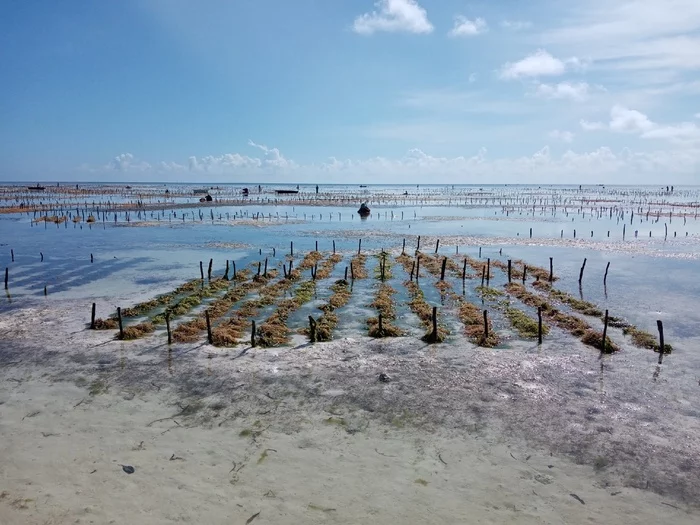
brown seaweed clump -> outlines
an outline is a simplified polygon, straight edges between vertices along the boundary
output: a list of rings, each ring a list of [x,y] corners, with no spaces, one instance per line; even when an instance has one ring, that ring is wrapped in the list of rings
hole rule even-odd
[[[110,318],[105,319],[99,318],[95,320],[94,326],[95,330],[110,330],[118,328],[118,322],[116,319]]]
[[[402,331],[391,322],[396,319],[396,312],[393,297],[397,292],[390,286],[386,284],[381,284],[378,288],[373,301],[370,306],[376,309],[381,317],[381,324],[378,316],[367,320],[368,330],[369,335],[376,338],[391,337],[397,337],[403,335]]]
[[[413,313],[417,315],[422,325],[427,331],[422,338],[423,341],[431,343],[434,342],[442,342],[446,339],[450,332],[443,324],[438,323],[437,335],[433,333],[432,316],[432,307],[425,301],[423,292],[415,281],[405,281],[404,284],[409,294],[410,299],[408,303],[409,308]]]
[[[505,309],[505,315],[509,320],[514,329],[518,332],[521,337],[528,338],[537,338],[539,335],[539,321],[532,318],[519,309],[508,306]],[[550,330],[549,326],[543,322],[542,325],[542,332],[545,336],[549,334]]]
[[[455,294],[455,298],[460,302],[458,315],[460,320],[465,325],[465,332],[467,336],[473,343],[483,347],[491,348],[497,346],[500,342],[497,334],[493,329],[491,319],[487,319],[488,323],[488,337],[486,333],[483,316],[483,311],[473,304],[463,299],[462,297]]]
[[[316,321],[316,328],[315,337],[317,342],[326,342],[332,340],[333,333],[338,322],[338,316],[334,311],[346,305],[351,296],[351,291],[348,282],[344,280],[338,280],[330,288],[333,293],[326,303],[319,308],[324,312]],[[301,333],[310,336],[310,329],[306,327],[301,330]]]
[[[588,345],[602,350],[602,334],[596,339],[595,330],[585,321],[579,317],[565,313],[556,309],[551,305],[542,297],[529,291],[520,283],[510,283],[504,286],[507,292],[517,298],[525,304],[534,307],[541,307],[543,315],[558,327],[581,339],[581,341]],[[611,343],[605,347],[605,351],[615,352],[620,348],[607,338],[605,339]]]
[[[140,338],[155,331],[154,325],[151,322],[147,321],[142,323],[135,325],[125,327],[123,331],[123,337],[119,338],[119,334],[117,334],[117,339],[128,340],[132,340]]]
[[[605,346],[603,346],[603,333],[593,330],[587,330],[583,335],[581,339],[583,343],[596,348],[605,353],[613,353],[620,350],[618,346],[606,336]]]
[[[356,254],[351,260],[352,275],[354,279],[364,279],[368,278],[368,274],[366,268],[366,256],[363,254]]]
[[[653,350],[658,353],[659,351],[659,343],[653,335],[634,326],[629,325],[623,328],[623,334],[630,336],[634,345],[638,347]],[[664,344],[664,353],[667,354],[671,353],[673,349],[672,345],[668,344]]]

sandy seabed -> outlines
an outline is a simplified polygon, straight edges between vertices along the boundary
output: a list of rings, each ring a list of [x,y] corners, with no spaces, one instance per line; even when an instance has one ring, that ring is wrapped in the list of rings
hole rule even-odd
[[[567,523],[698,523],[698,431],[685,420],[681,427],[671,414],[653,430],[623,414],[657,412],[648,399],[637,406],[600,383],[626,387],[626,366],[611,364],[609,378],[593,372],[602,366],[585,346],[560,356],[552,343],[536,351],[530,344],[505,352],[481,350],[467,344],[430,347],[411,337],[379,342],[359,337],[311,346],[298,339],[293,347],[268,350],[247,348],[219,349],[204,345],[162,345],[162,336],[126,343],[112,340],[113,333],[85,331],[81,317],[85,304],[66,302],[4,313],[0,319],[0,524],[127,523],[139,524],[434,523],[554,524]],[[576,392],[593,391],[591,404]],[[592,404],[604,409],[591,415]]]

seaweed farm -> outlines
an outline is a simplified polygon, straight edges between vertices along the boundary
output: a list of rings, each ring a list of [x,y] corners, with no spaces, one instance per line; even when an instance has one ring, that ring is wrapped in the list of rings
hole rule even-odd
[[[457,453],[466,437],[509,447],[499,462],[517,458],[511,476],[528,480],[528,493],[544,490],[560,469],[578,481],[562,497],[573,506],[603,497],[632,504],[648,494],[673,505],[658,512],[697,513],[700,460],[700,290],[700,187],[548,186],[323,186],[319,188],[228,184],[207,188],[211,200],[201,201],[191,184],[84,185],[62,184],[37,192],[18,185],[0,186],[0,268],[4,273],[4,293],[0,301],[0,362],[11,364],[18,381],[42,362],[55,380],[89,386],[89,400],[110,391],[145,396],[168,391],[175,414],[146,428],[174,434],[201,429],[223,432],[230,428],[248,451],[225,477],[232,487],[256,468],[274,464],[284,445],[265,441],[272,431],[289,437],[309,422],[317,433],[384,439],[386,433],[432,432],[447,450]],[[446,453],[411,479],[417,490],[431,488],[430,473],[449,464]],[[370,453],[382,462],[401,451],[384,451],[381,439]],[[308,508],[323,517],[336,511],[315,501]],[[366,219],[357,213],[362,202],[372,210]],[[525,458],[542,458],[534,467]]]

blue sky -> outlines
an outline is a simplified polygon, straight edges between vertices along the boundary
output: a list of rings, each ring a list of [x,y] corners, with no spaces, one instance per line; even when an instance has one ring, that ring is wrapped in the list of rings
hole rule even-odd
[[[5,2],[0,19],[0,128],[1,180],[207,181],[316,182],[565,183],[700,182],[700,0],[498,0],[475,2],[448,0],[156,0],[108,2],[62,1]]]

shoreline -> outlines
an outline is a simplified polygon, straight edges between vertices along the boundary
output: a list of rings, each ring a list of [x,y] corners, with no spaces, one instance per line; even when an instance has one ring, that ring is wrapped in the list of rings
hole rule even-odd
[[[151,338],[131,343],[113,341],[110,334],[86,331],[67,300],[59,305],[20,309],[0,317],[2,371],[0,375],[0,429],[7,459],[0,509],[3,523],[41,523],[88,517],[104,523],[124,515],[127,500],[141,523],[164,523],[186,518],[224,524],[232,516],[243,522],[257,511],[269,523],[315,522],[351,523],[397,519],[405,523],[444,522],[478,517],[491,523],[587,522],[593,521],[691,523],[698,515],[698,489],[693,480],[700,443],[691,426],[692,416],[664,410],[678,395],[663,388],[676,381],[661,370],[654,398],[634,398],[647,387],[631,385],[631,370],[656,357],[631,349],[601,365],[596,354],[582,347],[564,353],[555,340],[538,350],[527,343],[505,353],[478,349],[469,344],[428,346],[412,338],[379,341],[357,338],[271,349],[218,349],[200,344],[161,345]],[[233,461],[246,464],[233,485],[229,476]],[[578,392],[601,390],[596,404]],[[117,463],[136,466],[133,476],[123,473]],[[389,382],[378,381],[380,372],[389,375]],[[639,422],[655,420],[655,429]]]

